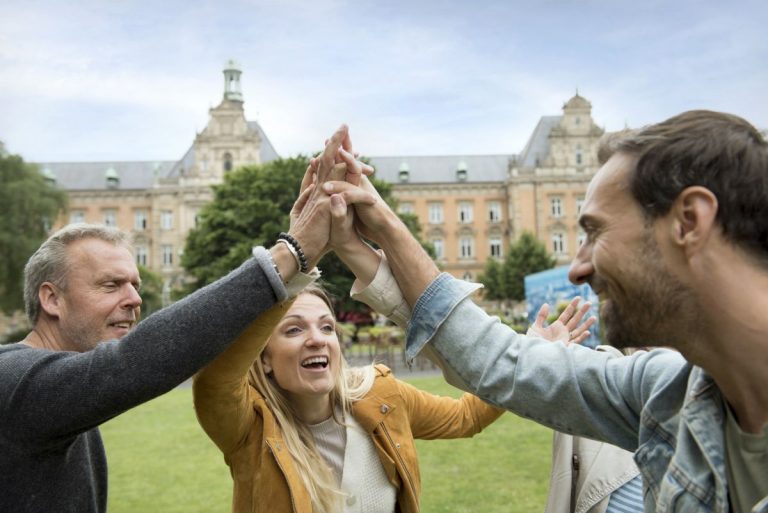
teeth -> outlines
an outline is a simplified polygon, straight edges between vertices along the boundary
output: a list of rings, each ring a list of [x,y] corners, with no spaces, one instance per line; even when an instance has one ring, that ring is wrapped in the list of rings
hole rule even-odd
[[[312,357],[302,362],[301,366],[308,366],[310,365],[319,363],[320,364],[327,364],[328,362],[328,358],[324,356],[320,356],[316,357]]]

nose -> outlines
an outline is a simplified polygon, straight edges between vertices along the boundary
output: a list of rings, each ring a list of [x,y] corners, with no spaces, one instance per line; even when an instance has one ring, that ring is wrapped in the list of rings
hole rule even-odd
[[[594,268],[591,259],[591,247],[586,241],[579,249],[571,264],[568,274],[569,280],[576,285],[581,285],[588,282],[594,272]]]
[[[317,328],[312,328],[308,331],[309,335],[304,343],[309,347],[323,347],[327,345],[328,341],[328,334],[324,333],[321,329]]]
[[[125,291],[122,303],[122,306],[127,309],[134,309],[139,307],[142,303],[142,299],[138,291],[132,284],[129,283],[125,285]]]

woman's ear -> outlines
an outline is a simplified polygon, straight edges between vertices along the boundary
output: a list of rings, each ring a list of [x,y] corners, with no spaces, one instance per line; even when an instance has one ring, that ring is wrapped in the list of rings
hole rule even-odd
[[[272,369],[269,356],[265,353],[262,353],[261,358],[262,367],[263,367],[265,374],[269,374],[272,373]]]

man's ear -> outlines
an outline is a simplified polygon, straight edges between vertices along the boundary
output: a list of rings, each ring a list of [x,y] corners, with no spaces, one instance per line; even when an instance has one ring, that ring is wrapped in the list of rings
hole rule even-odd
[[[59,318],[61,310],[61,303],[63,300],[60,289],[50,282],[44,282],[40,287],[38,293],[41,309],[46,312],[49,316]]]
[[[709,189],[699,186],[692,186],[683,190],[672,205],[672,212],[675,235],[674,233],[675,242],[685,248],[687,254],[695,253],[705,245],[715,230],[716,215],[718,210],[718,202],[716,197]]]

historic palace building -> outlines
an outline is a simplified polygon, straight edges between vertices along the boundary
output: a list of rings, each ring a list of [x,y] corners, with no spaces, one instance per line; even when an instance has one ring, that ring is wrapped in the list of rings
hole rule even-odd
[[[509,245],[525,231],[533,232],[563,264],[571,260],[581,241],[577,218],[588,183],[597,168],[596,145],[603,131],[591,118],[591,103],[577,94],[564,104],[561,115],[542,117],[520,154],[427,156],[388,156],[370,157],[378,178],[391,182],[401,212],[413,212],[420,220],[423,238],[433,243],[441,267],[457,277],[475,281],[489,258],[503,259]],[[180,260],[187,234],[195,225],[198,212],[212,197],[211,186],[222,182],[225,173],[241,165],[266,163],[279,157],[260,125],[245,118],[240,81],[241,71],[233,60],[224,67],[224,91],[221,103],[209,111],[209,123],[195,138],[187,152],[178,161],[102,162],[54,162],[38,163],[46,177],[69,193],[69,209],[56,226],[81,221],[113,225],[133,233],[137,261],[163,276],[166,292],[180,285],[184,275]]]

